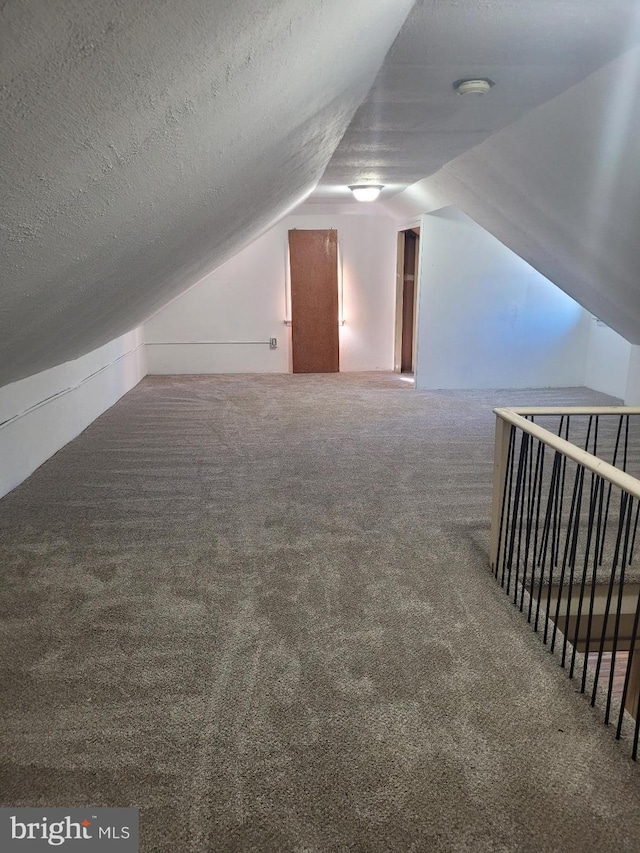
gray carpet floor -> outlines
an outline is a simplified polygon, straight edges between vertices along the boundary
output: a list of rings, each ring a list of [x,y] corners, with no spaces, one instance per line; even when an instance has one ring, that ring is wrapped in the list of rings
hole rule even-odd
[[[487,567],[493,443],[493,405],[608,403],[611,399],[581,388],[559,391],[418,393],[396,376],[382,374],[325,376],[149,377],[0,503],[2,671],[2,803],[13,805],[139,806],[142,851],[289,851],[299,853],[410,851],[640,851],[640,776],[625,744],[619,745],[503,594]]]

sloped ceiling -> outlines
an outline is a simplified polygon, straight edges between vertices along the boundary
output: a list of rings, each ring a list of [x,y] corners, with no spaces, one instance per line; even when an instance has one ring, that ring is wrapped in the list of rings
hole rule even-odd
[[[640,342],[638,223],[638,54],[621,55],[640,40],[639,0],[417,0],[383,0],[101,0],[0,0],[0,386],[78,356],[133,327],[240,249],[314,189],[309,202],[342,202],[349,197],[347,184],[370,179],[386,185],[382,203],[395,212],[455,204],[628,339]],[[469,102],[454,93],[453,81],[468,76],[488,77],[496,84],[484,98]]]
[[[388,209],[405,216],[454,204],[633,344],[640,342],[640,47],[636,47],[566,92],[538,108],[387,203]]]
[[[310,202],[340,202],[349,198],[346,184],[369,180],[386,185],[379,204],[406,217],[449,205],[458,207],[633,344],[640,342],[640,52],[640,0],[552,0],[443,3],[436,0],[422,0],[415,5],[362,104],[332,158]],[[460,98],[453,89],[453,81],[471,77],[490,78],[495,84],[483,98]]]
[[[248,242],[312,190],[367,91],[412,4],[411,0],[232,0],[103,0],[99,4],[80,0],[6,0],[0,4],[0,255],[0,386],[75,357],[128,330]]]
[[[361,104],[309,202],[321,203],[349,201],[348,185],[365,181],[384,184],[383,200],[443,167],[448,162],[572,86],[617,57],[640,40],[637,0],[428,0],[418,0],[386,58],[365,101]],[[455,92],[453,83],[459,79],[485,77],[496,84],[483,98],[462,98]]]

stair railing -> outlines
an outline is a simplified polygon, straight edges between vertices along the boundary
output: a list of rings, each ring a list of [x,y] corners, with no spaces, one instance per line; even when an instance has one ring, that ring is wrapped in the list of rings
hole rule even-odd
[[[589,692],[592,706],[603,707],[605,724],[615,721],[616,739],[630,740],[632,759],[637,760],[640,725],[640,574],[633,563],[640,509],[640,480],[632,473],[640,473],[640,408],[620,407],[527,408],[495,408],[496,422],[490,561],[492,571],[506,592],[573,679],[579,678],[581,693]]]

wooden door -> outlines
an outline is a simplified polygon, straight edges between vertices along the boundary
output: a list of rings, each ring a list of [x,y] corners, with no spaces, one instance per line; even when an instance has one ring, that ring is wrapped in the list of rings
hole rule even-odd
[[[338,246],[336,230],[295,230],[288,231],[290,262],[293,373],[323,373],[339,371],[338,303]]]
[[[401,372],[413,372],[414,366],[414,344],[416,273],[418,253],[418,237],[413,230],[405,231],[402,316]]]

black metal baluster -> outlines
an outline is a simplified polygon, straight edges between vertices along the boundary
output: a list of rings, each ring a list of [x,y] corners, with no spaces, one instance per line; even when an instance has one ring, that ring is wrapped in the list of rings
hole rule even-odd
[[[551,552],[550,567],[552,566],[555,558],[556,550],[556,534],[558,523],[558,505],[557,494],[560,477],[560,473],[555,484],[555,491],[553,503],[553,511],[550,524],[551,546]],[[560,438],[561,436],[564,424],[564,416],[561,416],[557,434]],[[560,469],[562,465],[562,457],[559,457],[560,461]]]
[[[638,502],[636,509],[636,514],[634,523],[632,540],[629,559],[629,563],[631,564],[635,547],[636,536],[637,532],[639,516],[640,512],[640,502]]]
[[[566,664],[566,660],[570,617],[573,598],[573,590],[577,551],[581,522],[582,500],[584,488],[584,483],[585,469],[581,465],[578,499],[574,527],[569,558],[569,567],[570,571],[568,588],[565,630],[563,634],[563,645],[561,665],[564,668]],[[588,448],[593,424],[593,415],[589,416],[585,444],[585,450]]]
[[[573,599],[573,586],[577,547],[577,543],[579,535],[581,522],[581,512],[585,470],[583,466],[580,466],[580,471],[579,486],[576,511],[569,558],[569,567],[570,573],[569,578],[567,602],[565,629],[563,633],[563,645],[561,665],[564,668],[566,664],[566,658],[572,599]]]
[[[513,505],[513,511],[510,534],[509,547],[509,551],[506,565],[507,571],[507,594],[509,593],[517,527],[518,517],[518,511],[522,489],[524,462],[526,456],[528,441],[528,433],[522,433],[516,478],[515,497]],[[504,567],[503,574],[502,586],[504,589]]]
[[[560,552],[560,526],[562,523],[562,513],[564,509],[564,494],[567,469],[567,458],[563,453],[562,462],[562,477],[560,485],[560,505],[558,513],[559,522],[558,537],[556,543],[556,551],[554,561],[553,561],[555,568],[558,568],[558,559]],[[569,442],[569,422],[572,417],[568,414],[565,427],[564,440]],[[550,580],[548,584],[552,584]]]
[[[540,524],[540,511],[542,503],[542,491],[544,471],[544,463],[546,450],[546,446],[542,441],[539,446],[541,450],[540,457],[539,477],[537,491],[536,514],[532,561],[531,564],[532,578],[535,572],[537,553],[537,547]],[[525,580],[523,579],[520,604],[520,611],[523,611],[524,596],[526,587]],[[531,599],[530,597],[529,620],[531,611]]]
[[[510,429],[505,478],[502,501],[500,526],[496,559],[495,573],[496,579],[498,576],[502,546],[504,530],[505,544],[507,535],[509,523],[513,461],[515,438],[515,426],[512,425]],[[504,566],[503,568],[503,580],[504,578]],[[507,500],[507,493],[509,497]]]
[[[599,422],[599,414],[589,416],[589,426],[584,450],[593,455],[597,455],[598,432]],[[589,441],[593,430],[593,448],[589,450]]]
[[[555,648],[555,641],[559,620],[559,615],[563,590],[571,538],[575,517],[578,488],[580,477],[584,473],[584,469],[579,464],[576,468],[576,472],[572,494],[572,498],[568,522],[559,583],[558,598],[557,598],[551,645],[551,651],[553,652]],[[565,632],[567,630],[565,625]]]
[[[590,647],[597,576],[598,558],[600,550],[600,541],[602,530],[603,513],[604,481],[602,478],[598,478],[598,483],[596,487],[598,494],[598,513],[596,525],[596,535],[593,561],[593,565],[586,636],[581,687],[581,693],[585,692],[587,672],[587,664]]]
[[[542,551],[542,561],[540,565],[540,575],[536,600],[536,610],[534,624],[534,631],[538,631],[539,616],[540,610],[542,590],[549,543],[549,533],[551,525],[551,518],[555,510],[555,506],[557,502],[557,494],[561,465],[561,455],[559,451],[555,452],[546,513],[545,518],[546,538],[543,539],[544,543]],[[533,575],[531,593],[528,622],[531,620],[531,615],[533,595]],[[553,540],[551,546],[551,557],[553,557]]]
[[[588,427],[585,442],[584,450],[589,453],[588,449],[593,423],[593,415],[589,415]]]
[[[526,516],[525,539],[523,566],[523,577],[526,577],[527,567],[529,556],[529,550],[532,522],[533,490],[533,436],[530,440],[531,447],[531,451],[528,455],[528,469],[525,477],[526,487],[526,497],[527,507]],[[520,559],[519,561],[520,552],[518,552],[518,562],[516,568],[516,575],[514,585],[514,595],[513,604],[517,606],[518,589],[520,578]],[[528,418],[533,422],[533,416],[528,416]]]
[[[624,491],[621,495],[621,501],[618,528],[609,582],[603,623],[598,653],[598,657],[594,679],[594,684],[592,692],[591,705],[594,706],[595,702],[602,661],[613,592],[615,584],[615,578],[620,557],[620,551],[623,538],[625,513],[628,496]]]
[[[635,720],[635,726],[633,742],[632,747],[632,758],[635,762],[637,760],[638,748],[638,744],[640,732],[640,691],[638,691],[638,702],[636,707]]]
[[[609,482],[608,489],[603,535],[602,538],[599,559],[599,564],[602,566],[604,546],[609,513],[611,495],[613,485]],[[614,467],[616,466],[620,440],[623,420],[622,414],[619,419],[612,463]]]
[[[640,734],[640,690],[638,690],[638,700],[636,706],[636,714],[635,712],[636,723],[633,735],[633,745],[631,748],[631,756],[635,762],[638,760],[638,737]],[[635,607],[640,608],[640,591],[638,594],[638,603]]]
[[[611,700],[617,651],[617,645],[620,628],[621,612],[624,593],[626,558],[628,551],[630,527],[633,500],[627,493],[623,493],[624,500],[621,500],[621,515],[624,514],[624,522],[625,530],[620,572],[613,640],[611,667],[609,678],[607,701],[605,713],[605,724],[608,725],[610,717]],[[624,510],[622,505],[624,502]]]
[[[520,496],[519,521],[518,530],[518,538],[516,554],[515,576],[514,587],[514,595],[517,595],[517,588],[521,555],[522,537],[525,509],[525,498],[527,479],[527,470],[529,458],[529,447],[531,440],[531,436],[527,433],[523,433],[522,440],[521,455],[524,456],[522,469],[522,484]],[[507,595],[510,591],[511,579],[511,566],[510,566],[507,583]]]
[[[543,638],[543,643],[547,644],[550,614],[551,598],[553,586],[553,573],[558,564],[562,526],[567,461],[567,457],[563,454],[561,464],[561,471],[556,498],[556,514],[554,518],[554,533],[552,539],[552,553],[549,568],[549,576],[547,586],[547,594],[545,612],[545,624]],[[570,416],[566,416],[564,440],[569,441]],[[558,433],[561,438],[564,415],[561,419]]]
[[[616,733],[616,739],[620,739],[628,690],[633,668],[633,662],[640,618],[640,595],[639,593],[637,601],[627,664],[624,685],[621,700],[621,706]],[[636,718],[636,734],[634,738],[633,751],[633,759],[636,760],[637,752],[637,739],[638,723]]]
[[[520,612],[524,610],[524,594],[529,591],[528,622],[534,621],[534,630],[538,632],[543,586],[547,586],[547,597],[543,612],[544,624],[543,642],[547,644],[551,627],[551,651],[555,650],[557,631],[564,627],[561,667],[566,667],[574,590],[578,600],[572,633],[573,638],[569,677],[574,678],[582,621],[586,615],[586,628],[583,638],[581,693],[586,690],[588,660],[592,643],[599,648],[590,705],[595,705],[611,614],[619,568],[617,599],[604,723],[610,723],[613,685],[624,597],[626,568],[632,561],[640,515],[640,501],[621,491],[613,562],[607,583],[607,594],[600,639],[593,639],[596,595],[599,573],[604,561],[609,519],[614,512],[613,485],[594,470],[591,474],[588,505],[585,509],[586,535],[582,535],[582,508],[586,468],[577,463],[568,515],[565,526],[565,491],[568,487],[567,457],[559,451],[554,451],[553,465],[545,483],[544,469],[546,444],[538,438],[535,463],[533,457],[533,436],[521,430],[520,449],[516,448],[516,426],[510,428],[496,558],[495,575],[509,596],[513,582],[513,604],[517,606],[520,587]],[[620,737],[626,704],[629,699],[631,679],[640,650],[635,648],[640,630],[640,597],[639,593],[616,736]],[[617,466],[622,449],[622,468],[626,471],[629,459],[629,415],[623,415],[618,419],[612,465]],[[584,445],[585,451],[597,457],[599,443],[608,443],[612,432],[608,426],[600,436],[600,414],[593,413],[589,418]],[[640,698],[639,694],[632,754],[636,761],[640,737]],[[561,415],[557,435],[569,442],[570,416]],[[560,568],[554,619],[550,610],[555,568]],[[579,584],[575,575],[579,559],[583,563]]]
[[[586,578],[593,535],[594,520],[596,508],[596,504],[595,495],[598,490],[594,488],[593,473],[592,479],[587,532],[587,539],[583,564],[583,569],[581,579],[577,613],[570,667],[569,678],[573,678],[574,672],[577,647],[584,597]]]
[[[542,561],[543,553],[546,555],[549,539],[551,527],[551,522],[553,514],[553,499],[557,474],[556,473],[559,462],[560,455],[558,451],[554,451],[554,460],[549,488],[541,541],[536,565],[540,566]]]

